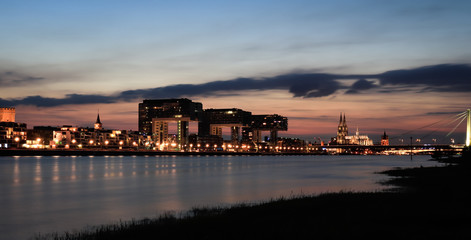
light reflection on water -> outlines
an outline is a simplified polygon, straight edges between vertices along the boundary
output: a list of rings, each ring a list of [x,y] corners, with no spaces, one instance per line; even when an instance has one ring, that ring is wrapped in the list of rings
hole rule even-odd
[[[374,183],[385,176],[371,173],[397,166],[401,167],[437,165],[427,161],[428,156],[419,156],[410,162],[409,157],[387,156],[158,156],[152,157],[86,156],[84,157],[0,157],[0,206],[2,206],[0,222],[0,239],[24,239],[36,232],[46,232],[79,229],[87,225],[109,223],[134,218],[151,217],[168,210],[185,210],[195,206],[206,206],[244,202],[256,202],[276,197],[302,193],[310,194],[343,190],[353,190],[358,191],[375,190],[381,187]]]

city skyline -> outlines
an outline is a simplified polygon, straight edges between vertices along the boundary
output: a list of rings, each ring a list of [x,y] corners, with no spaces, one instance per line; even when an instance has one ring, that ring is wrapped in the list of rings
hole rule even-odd
[[[436,129],[421,128],[470,108],[471,76],[471,53],[468,49],[471,35],[469,30],[471,3],[464,1],[396,1],[392,3],[381,3],[374,1],[289,1],[240,1],[224,4],[214,1],[200,1],[196,3],[185,1],[166,2],[150,1],[138,4],[121,1],[111,1],[68,3],[57,1],[43,1],[27,4],[3,3],[4,14],[0,17],[0,29],[7,33],[0,41],[3,47],[0,53],[0,106],[17,108],[17,122],[26,122],[28,126],[69,124],[79,126],[92,126],[98,108],[105,128],[137,130],[137,103],[145,99],[157,99],[186,97],[205,104],[205,108],[238,108],[248,111],[266,114],[280,114],[289,118],[288,132],[281,135],[311,140],[315,137],[327,138],[335,136],[339,112],[345,112],[351,128],[378,138],[386,130],[391,136],[419,129],[418,137]],[[437,130],[442,136],[449,132],[450,127]],[[464,125],[455,132],[464,134]]]
[[[469,144],[469,137],[467,141],[465,137],[469,135],[469,109],[466,111],[450,116],[444,118],[431,124],[425,125],[418,129],[391,136],[392,143],[399,145],[407,144],[409,138],[417,144],[450,144]],[[170,113],[165,113],[167,117],[161,118],[164,120],[159,120],[159,118],[151,119],[158,122],[163,121],[167,121],[166,129],[168,136],[179,136],[181,130],[177,122],[186,121],[187,131],[184,135],[192,134],[202,136],[209,134],[205,130],[201,131],[201,122],[210,121],[221,127],[218,133],[211,133],[214,135],[220,135],[221,140],[228,141],[234,137],[234,132],[231,132],[231,126],[240,125],[233,120],[239,121],[238,116],[231,120],[224,120],[221,122],[220,116],[207,117],[202,117],[189,121],[189,118],[181,115],[172,115],[169,119]],[[384,128],[382,135],[373,134],[374,139],[370,139],[367,135],[359,135],[360,131],[358,125],[349,129],[348,131],[346,114],[341,112],[337,135],[330,134],[322,138],[318,136],[312,138],[287,134],[290,139],[299,139],[318,144],[337,144],[339,139],[344,139],[340,136],[346,137],[350,143],[341,142],[340,145],[344,144],[351,145],[383,145],[383,139],[390,139]],[[79,125],[61,124],[54,126],[33,126],[35,127],[51,129],[71,128],[78,129],[99,129],[108,131],[127,132],[128,129],[108,128],[104,128],[100,118],[99,110],[97,111],[96,120],[93,124]],[[232,108],[218,109],[210,108],[208,109],[200,109],[202,113],[212,112],[225,115],[230,114],[235,116],[242,112],[252,115],[253,114],[238,108]],[[0,114],[2,121],[11,122],[15,122],[15,108],[2,108],[4,116]],[[190,99],[184,98],[178,99],[164,99],[144,100],[144,102],[156,102],[165,103],[180,102],[192,102]],[[253,115],[256,117],[280,117],[285,119],[285,126],[282,131],[287,131],[288,118],[274,114]],[[273,135],[268,129],[264,129],[265,133],[259,136],[259,141],[263,141],[261,137],[272,139]],[[129,129],[129,131],[138,133],[142,136],[153,134],[153,132],[147,132],[154,127],[148,126],[148,131],[136,131]],[[442,134],[432,135],[445,127],[452,130],[446,135]],[[139,125],[142,124],[141,116],[143,108],[139,102]],[[468,126],[462,133],[460,128],[466,127],[466,122]],[[200,108],[204,105],[195,101],[195,104],[199,104]],[[151,103],[146,109],[150,106],[154,109],[156,109]],[[424,134],[419,129],[426,129]],[[26,126],[26,123],[17,123]],[[434,131],[429,131],[430,128],[434,128]],[[360,140],[365,142],[354,142]],[[444,113],[434,113],[440,115]],[[281,138],[285,137],[282,133]],[[12,116],[9,112],[13,112]],[[33,129],[30,125],[29,129]],[[274,136],[278,136],[277,132]]]

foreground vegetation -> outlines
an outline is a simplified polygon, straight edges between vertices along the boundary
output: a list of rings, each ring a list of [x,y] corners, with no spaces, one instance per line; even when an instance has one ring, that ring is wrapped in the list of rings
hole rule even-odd
[[[196,208],[179,215],[168,213],[154,219],[135,220],[111,225],[104,225],[73,233],[48,234],[47,236],[37,236],[37,239],[359,239],[363,238],[388,239],[428,239],[432,238],[455,239],[469,239],[469,229],[471,222],[471,201],[468,159],[461,159],[462,163],[443,167],[404,169],[396,169],[384,172],[394,178],[384,183],[400,187],[396,191],[365,193],[345,192],[325,194],[318,196],[301,196],[287,199],[283,198],[260,204],[241,204],[223,208]]]

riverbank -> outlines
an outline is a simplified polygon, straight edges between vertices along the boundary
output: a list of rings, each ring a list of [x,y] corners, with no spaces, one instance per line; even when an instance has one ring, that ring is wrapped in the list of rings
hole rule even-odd
[[[325,194],[318,196],[303,196],[286,199],[280,199],[260,204],[240,204],[229,207],[197,208],[185,213],[168,214],[152,219],[138,220],[90,228],[80,232],[39,237],[36,239],[156,239],[160,238],[185,239],[267,239],[271,238],[302,239],[316,238],[323,239],[340,239],[359,238],[392,239],[402,238],[413,239],[441,238],[452,239],[469,237],[468,227],[471,222],[471,201],[468,174],[470,169],[469,158],[460,160],[458,164],[441,167],[390,170],[383,173],[395,178],[383,183],[400,187],[393,192],[355,193],[348,192]]]
[[[121,150],[117,149],[0,149],[0,156],[166,156],[170,155],[181,156],[223,156],[227,155],[240,156],[250,156],[271,155],[275,156],[292,155],[330,155],[324,151],[316,151],[304,152],[300,151],[282,152],[278,152],[262,151],[258,152],[252,151],[242,151],[238,152],[234,151],[195,151],[191,152],[187,151],[167,151],[145,150],[125,149]],[[335,155],[362,155],[364,154],[343,153]],[[381,155],[379,151],[378,153],[368,155]]]
[[[263,155],[319,155],[319,153],[293,152],[241,152],[217,151],[191,152],[165,151],[141,150],[109,150],[99,149],[95,150],[87,149],[80,150],[62,149],[57,150],[41,149],[0,149],[0,156],[147,156],[170,155],[183,156],[187,156],[208,155],[212,156],[235,155],[246,155],[250,156]]]

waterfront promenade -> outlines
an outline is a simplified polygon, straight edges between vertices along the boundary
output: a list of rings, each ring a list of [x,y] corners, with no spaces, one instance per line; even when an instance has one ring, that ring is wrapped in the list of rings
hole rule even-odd
[[[202,151],[198,152],[170,151],[141,150],[93,150],[89,149],[83,150],[40,150],[18,149],[4,149],[0,151],[0,156],[153,156],[166,155],[189,156],[207,155],[212,156],[217,156],[232,155],[236,156],[243,155],[249,156],[266,155],[319,155],[322,153],[314,152],[241,152],[219,151]]]
[[[227,152],[223,151],[193,152],[167,151],[140,150],[94,150],[90,149],[78,150],[39,150],[17,149],[5,149],[0,151],[0,156],[134,156],[132,155],[139,156],[172,155],[260,155],[263,153],[247,152]],[[271,154],[278,155],[277,153],[273,153]]]
[[[334,154],[340,153],[345,154],[358,154],[362,155],[369,154],[379,154],[406,155],[411,153],[415,154],[431,154],[452,155],[460,152],[463,150],[462,146],[458,147],[447,145],[415,145],[409,146],[405,145],[389,146],[383,146],[377,145],[371,146],[349,145],[332,145],[330,146],[318,146],[302,151],[239,151],[208,151],[204,150],[198,151],[161,151],[141,149],[138,150],[129,148],[123,149],[108,149],[100,148],[78,149],[0,149],[0,156],[88,156],[92,155],[97,156],[103,156],[107,155],[112,156],[137,156],[174,155],[311,155]]]

